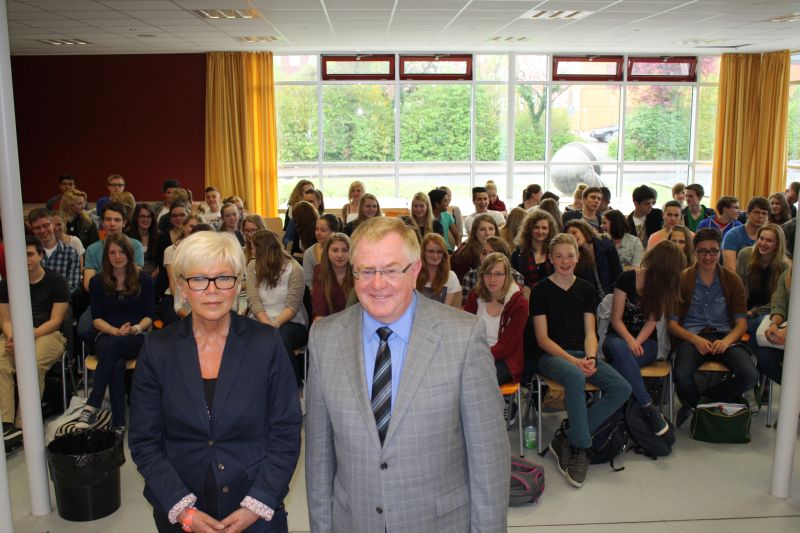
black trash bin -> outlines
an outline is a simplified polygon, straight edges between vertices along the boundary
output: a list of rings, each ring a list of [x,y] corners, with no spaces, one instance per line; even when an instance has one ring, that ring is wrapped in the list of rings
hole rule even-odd
[[[123,435],[109,431],[82,431],[55,438],[47,447],[47,454],[50,476],[54,484],[59,516],[67,520],[74,521],[90,521],[105,517],[117,510],[121,502],[120,466],[124,464]]]

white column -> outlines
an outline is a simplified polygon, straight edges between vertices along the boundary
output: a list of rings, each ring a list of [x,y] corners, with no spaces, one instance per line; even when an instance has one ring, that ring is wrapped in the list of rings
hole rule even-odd
[[[5,0],[0,0],[0,212],[2,216],[9,296],[11,307],[19,401],[23,414],[24,446],[33,516],[47,515],[51,510],[51,505],[44,446],[44,435],[33,332],[32,316],[25,249],[22,202],[11,76],[9,41]]]
[[[800,262],[797,257],[800,253],[800,231],[795,231],[795,254],[793,262],[793,269],[788,317],[789,323],[784,358],[776,440],[773,461],[772,480],[770,494],[780,498],[789,498],[792,478],[794,451],[797,436],[798,418],[800,411],[800,358],[794,357],[800,349]]]
[[[7,472],[7,467],[5,455],[5,448],[4,443],[0,442],[0,533],[13,533],[13,524]]]

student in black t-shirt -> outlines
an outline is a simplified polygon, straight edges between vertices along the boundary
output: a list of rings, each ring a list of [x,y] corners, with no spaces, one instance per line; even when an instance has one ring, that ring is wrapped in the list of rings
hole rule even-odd
[[[541,352],[539,366],[542,374],[564,386],[566,406],[570,423],[567,435],[558,431],[549,448],[556,458],[558,469],[573,486],[579,487],[583,485],[590,461],[592,433],[628,399],[632,388],[610,365],[597,359],[596,311],[597,301],[595,289],[589,282],[576,277],[574,273],[578,258],[578,244],[570,234],[557,234],[550,243],[549,253],[555,272],[533,288],[531,299],[531,311],[537,342]],[[602,397],[587,408],[584,393],[586,381],[596,386],[602,391]]]
[[[603,352],[611,364],[632,386],[634,397],[642,407],[655,435],[663,435],[670,428],[645,387],[639,368],[655,361],[658,354],[657,322],[674,309],[680,290],[680,273],[685,266],[685,257],[676,244],[669,241],[661,241],[645,253],[641,266],[624,272],[619,277],[614,287],[611,319],[603,346]]]
[[[26,236],[26,249],[35,344],[36,358],[38,371],[40,395],[44,392],[44,375],[63,353],[66,341],[59,330],[68,308],[70,299],[69,287],[64,277],[41,266],[44,250],[39,240],[32,236]],[[0,413],[2,416],[5,445],[14,444],[21,438],[21,414],[16,412],[14,393],[15,353],[14,348],[7,281],[3,279],[0,283],[0,316],[2,320],[2,336],[0,340]]]

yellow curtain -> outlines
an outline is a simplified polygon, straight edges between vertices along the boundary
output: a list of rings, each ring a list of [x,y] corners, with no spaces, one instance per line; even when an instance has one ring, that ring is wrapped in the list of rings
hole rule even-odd
[[[764,54],[723,54],[721,62],[717,124],[714,154],[712,185],[715,199],[723,195],[735,195],[743,202],[756,195],[767,196],[772,192],[784,190],[786,178],[788,106],[790,55],[789,50]]]
[[[236,194],[245,199],[249,211],[271,217],[277,215],[277,145],[272,53],[266,52],[248,53],[216,52],[207,54],[205,183],[219,187],[224,196]]]

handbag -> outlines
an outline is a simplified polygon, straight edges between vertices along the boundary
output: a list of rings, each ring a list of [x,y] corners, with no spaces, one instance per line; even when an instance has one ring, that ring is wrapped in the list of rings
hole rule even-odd
[[[746,443],[750,442],[751,411],[747,399],[740,398],[730,403],[719,402],[700,404],[696,408],[691,425],[691,435],[694,440],[715,443]]]
[[[782,350],[786,349],[784,345],[777,345],[769,341],[766,337],[766,332],[772,323],[770,315],[766,315],[761,322],[758,327],[756,331],[756,339],[758,347],[768,347]]]

